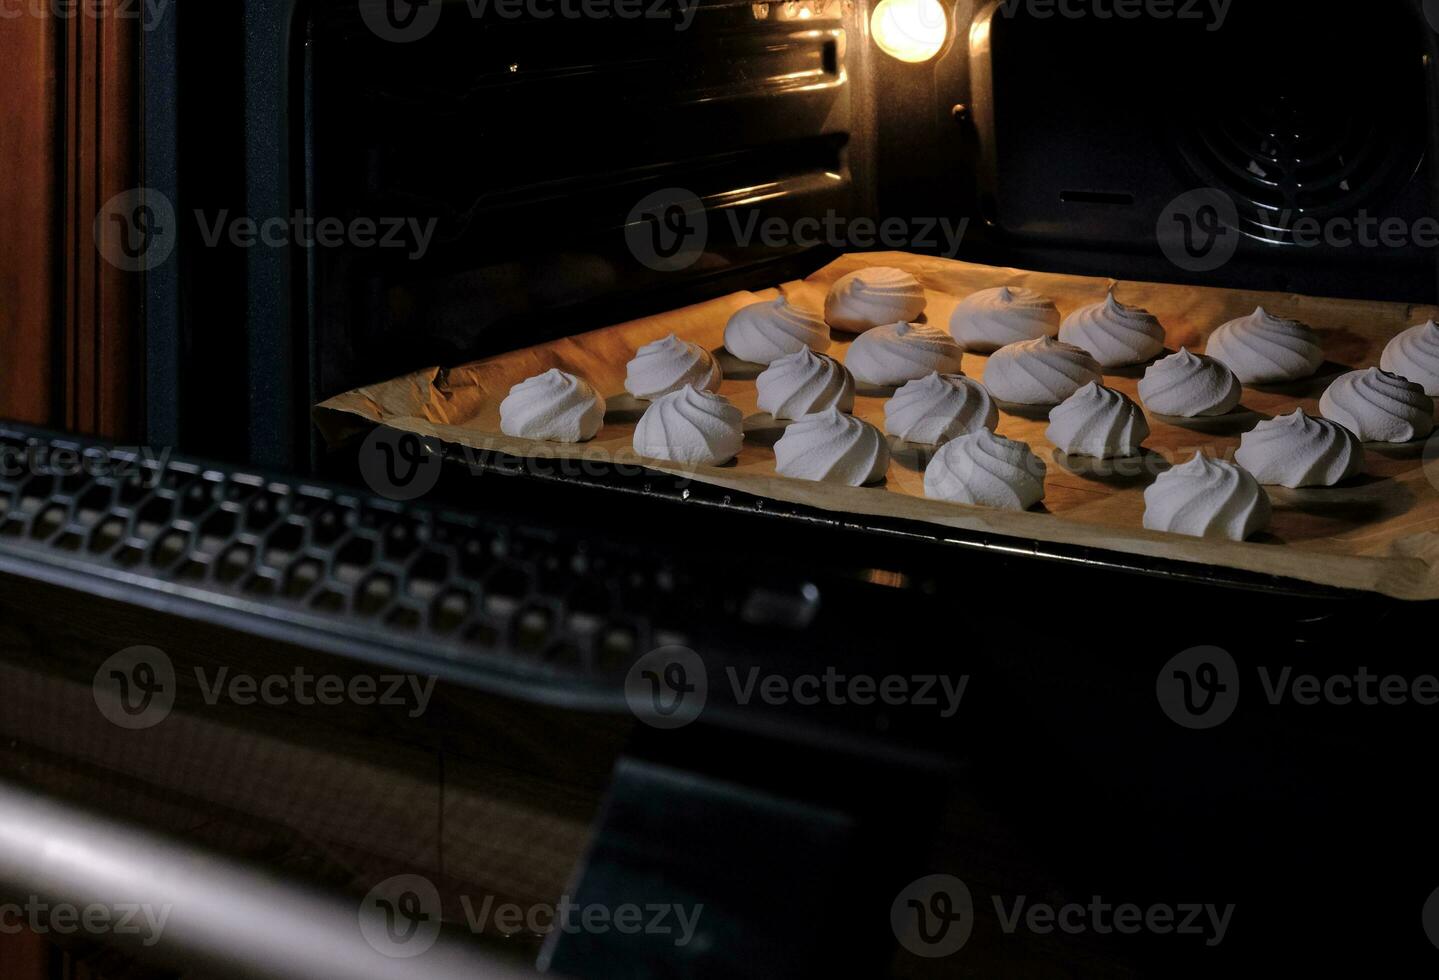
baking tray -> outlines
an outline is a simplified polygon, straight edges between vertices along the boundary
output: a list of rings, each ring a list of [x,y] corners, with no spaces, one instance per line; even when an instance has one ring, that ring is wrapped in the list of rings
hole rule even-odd
[[[1029,443],[1049,465],[1043,509],[1018,514],[923,499],[920,456],[898,453],[883,487],[848,488],[776,476],[769,434],[756,433],[733,464],[692,468],[641,458],[631,448],[632,413],[617,412],[591,443],[569,446],[510,438],[498,432],[498,404],[512,384],[554,365],[586,376],[608,396],[621,396],[624,366],[639,345],[672,332],[712,349],[721,347],[724,323],[735,309],[776,292],[736,293],[700,304],[461,365],[431,368],[337,396],[317,407],[316,419],[326,436],[337,441],[356,426],[378,423],[457,446],[516,457],[532,467],[570,461],[572,473],[660,473],[690,486],[700,484],[832,514],[934,526],[1042,552],[1124,555],[1122,564],[1183,563],[1409,599],[1439,599],[1439,443],[1366,448],[1366,476],[1340,488],[1291,490],[1268,487],[1275,513],[1270,531],[1250,542],[1234,543],[1143,530],[1143,489],[1155,470],[1200,450],[1226,458],[1237,448],[1240,433],[1260,419],[1302,407],[1315,415],[1322,388],[1344,371],[1376,364],[1384,343],[1396,332],[1437,313],[1432,307],[1038,273],[900,253],[844,255],[807,278],[777,286],[797,302],[817,306],[832,280],[863,265],[892,265],[914,272],[928,292],[927,318],[944,324],[958,300],[976,289],[1003,284],[1030,286],[1054,298],[1063,313],[1099,299],[1113,286],[1123,301],[1151,309],[1167,327],[1167,346],[1200,348],[1213,328],[1260,305],[1314,325],[1324,342],[1327,360],[1315,377],[1287,387],[1247,387],[1241,409],[1232,417],[1194,429],[1151,417],[1150,459],[1138,474],[1105,476],[1070,470],[1056,461],[1044,433],[1046,419],[1003,412],[998,432]],[[747,414],[755,413],[753,380],[726,379],[721,390]],[[1105,382],[1134,396],[1141,368],[1107,372]],[[860,395],[855,414],[882,425],[883,398]],[[982,378],[986,357],[965,354],[964,373]],[[831,353],[843,359],[849,340],[838,334]]]

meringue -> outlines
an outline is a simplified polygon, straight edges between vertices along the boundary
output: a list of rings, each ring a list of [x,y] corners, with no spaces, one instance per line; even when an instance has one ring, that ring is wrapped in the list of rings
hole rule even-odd
[[[975,292],[959,303],[951,317],[949,329],[951,335],[965,350],[988,354],[1011,343],[1054,335],[1060,325],[1060,314],[1053,301],[1028,288],[1001,286]]]
[[[1425,323],[1405,330],[1390,340],[1382,352],[1380,366],[1384,370],[1420,385],[1429,396],[1439,396],[1439,325],[1432,319]]]
[[[925,377],[907,382],[884,404],[885,431],[892,436],[917,444],[937,445],[957,436],[983,428],[993,430],[998,422],[998,410],[988,392],[980,383],[961,375],[932,372]]]
[[[885,475],[890,458],[888,448],[880,432],[868,423],[831,407],[824,411],[804,416],[790,425],[774,446],[777,473],[788,477],[858,486],[877,481]]]
[[[940,448],[925,469],[923,483],[926,497],[976,505],[1025,511],[1043,498],[1046,468],[1026,444],[998,436],[985,428],[953,439]]]
[[[1419,384],[1379,369],[1374,367],[1345,374],[1336,379],[1321,396],[1319,407],[1323,416],[1344,426],[1364,441],[1399,443],[1422,438],[1430,434],[1434,425],[1434,403]]]
[[[1264,421],[1242,436],[1240,448],[1235,452],[1235,461],[1251,473],[1262,484],[1281,485],[1290,488],[1309,486],[1332,486],[1359,473],[1362,464],[1363,451],[1358,438],[1343,426],[1335,422],[1306,415],[1301,408],[1292,413]]]
[[[515,384],[500,405],[500,428],[504,434],[514,437],[572,443],[592,439],[601,426],[605,411],[605,402],[593,386],[578,376],[553,368]]]
[[[1062,453],[1102,458],[1128,457],[1138,455],[1143,441],[1150,433],[1149,425],[1140,408],[1124,394],[1091,381],[1051,411],[1046,436]]]
[[[923,288],[915,277],[898,269],[887,267],[868,267],[843,276],[831,286],[825,302],[824,318],[831,327],[848,333],[862,333],[875,327],[900,321],[915,321],[924,310],[926,303]]]
[[[794,419],[833,407],[845,412],[852,411],[854,403],[854,381],[847,369],[832,357],[803,348],[799,351],[775,359],[756,379],[758,408],[776,419]]]
[[[921,378],[932,372],[961,374],[962,350],[945,331],[930,325],[905,322],[898,322],[874,328],[861,335],[851,344],[844,363],[857,380],[875,385],[899,385],[907,381]]]
[[[1242,396],[1242,387],[1237,377],[1225,364],[1204,355],[1195,355],[1182,346],[1179,351],[1150,365],[1138,385],[1138,393],[1145,407],[1159,414],[1188,418],[1216,416],[1226,414],[1238,404]]]
[[[831,344],[828,328],[820,314],[791,305],[784,296],[771,301],[762,301],[744,306],[730,317],[724,332],[724,346],[730,353],[744,361],[768,365],[778,358],[805,349],[824,352]]]
[[[1158,319],[1146,310],[1126,305],[1117,300],[1111,288],[1104,300],[1075,310],[1065,319],[1059,330],[1059,339],[1089,352],[1101,366],[1110,368],[1146,362],[1164,350],[1165,332]]]
[[[659,397],[649,406],[637,424],[633,440],[634,449],[642,456],[682,463],[716,465],[734,457],[739,451],[743,441],[741,412],[724,397],[687,384],[679,390]]]
[[[1312,329],[1298,321],[1274,316],[1260,306],[1252,314],[1222,324],[1208,339],[1206,353],[1226,364],[1245,385],[1294,381],[1314,374],[1323,361],[1324,355],[1318,336]]]
[[[1052,405],[1062,402],[1087,383],[1101,381],[1101,367],[1086,351],[1044,335],[1033,340],[1014,343],[1001,348],[989,358],[983,378],[986,387],[994,397],[1006,402],[1028,405]]]
[[[636,398],[652,400],[690,385],[714,392],[722,379],[722,371],[712,355],[697,344],[682,341],[672,333],[665,338],[643,345],[627,364],[625,389]]]
[[[1159,475],[1154,483],[1145,490],[1143,526],[1148,529],[1205,537],[1221,537],[1239,542],[1268,526],[1271,512],[1269,499],[1253,475],[1237,465],[1196,453],[1192,459]]]

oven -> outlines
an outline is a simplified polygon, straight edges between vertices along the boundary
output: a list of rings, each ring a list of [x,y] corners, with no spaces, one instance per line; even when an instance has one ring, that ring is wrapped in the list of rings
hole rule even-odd
[[[544,969],[562,976],[718,977],[827,975],[1200,976],[1257,962],[1370,968],[1439,956],[1439,866],[1427,853],[1426,708],[1276,707],[1250,681],[1230,720],[1210,732],[1177,725],[1155,693],[1167,664],[1197,647],[1220,647],[1244,673],[1424,675],[1434,605],[1189,561],[819,508],[626,467],[563,467],[368,426],[328,439],[311,412],[324,399],[430,366],[461,363],[806,275],[875,239],[759,234],[751,222],[908,228],[900,248],[1000,267],[1426,305],[1439,301],[1435,243],[1302,242],[1305,218],[1418,229],[1435,210],[1435,13],[1417,0],[1332,5],[1250,0],[1168,4],[815,0],[571,5],[440,0],[247,0],[239,4],[175,4],[143,37],[143,185],[176,215],[164,256],[143,275],[145,430],[134,446],[21,424],[0,425],[0,448],[26,465],[0,475],[6,809],[22,827],[148,855],[151,868],[215,867],[212,891],[178,897],[157,874],[152,902],[176,902],[167,969],[323,977],[294,922],[314,918],[313,941],[376,976]],[[858,675],[963,678],[962,711],[870,700],[821,707],[743,699],[743,686],[712,682],[699,720],[673,726],[640,680],[675,649],[700,658],[707,677]],[[242,703],[223,672],[399,685],[393,704]],[[1204,188],[1222,193],[1234,256],[1219,266],[1173,258],[1174,203]],[[565,902],[581,909],[672,909],[697,915],[682,944],[673,929],[555,928]],[[100,884],[6,845],[0,880],[79,903]],[[168,700],[160,723],[118,725],[95,707],[122,677]],[[962,951],[944,956],[896,924],[912,908],[965,923]],[[432,944],[413,960],[365,915],[411,908]],[[62,941],[64,955],[100,977],[134,969],[126,953],[83,939]],[[702,245],[676,259],[646,213],[704,225]],[[1016,926],[1026,906],[1087,908],[1087,928]],[[1118,905],[1211,924],[1209,929],[1115,927]],[[378,465],[423,467],[424,494],[396,493]],[[226,917],[227,906],[294,912]]]

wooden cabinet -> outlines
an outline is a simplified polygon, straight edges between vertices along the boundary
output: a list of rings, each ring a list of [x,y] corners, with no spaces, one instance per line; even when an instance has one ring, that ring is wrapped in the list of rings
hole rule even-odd
[[[128,9],[141,5],[110,3],[99,5],[15,5],[12,15],[0,20],[0,64],[5,66],[6,85],[0,87],[0,416],[119,438],[138,435],[143,394],[142,340],[139,311],[140,274],[122,271],[105,260],[95,244],[95,217],[107,200],[137,185],[140,114],[138,94],[140,26]]]

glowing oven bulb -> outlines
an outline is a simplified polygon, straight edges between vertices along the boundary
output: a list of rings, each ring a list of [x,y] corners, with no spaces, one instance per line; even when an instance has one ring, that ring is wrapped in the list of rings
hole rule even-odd
[[[948,19],[945,9],[938,0],[881,0],[872,12],[870,24],[872,37],[880,49],[896,59],[910,63],[919,63],[934,57],[944,45],[948,36]]]

